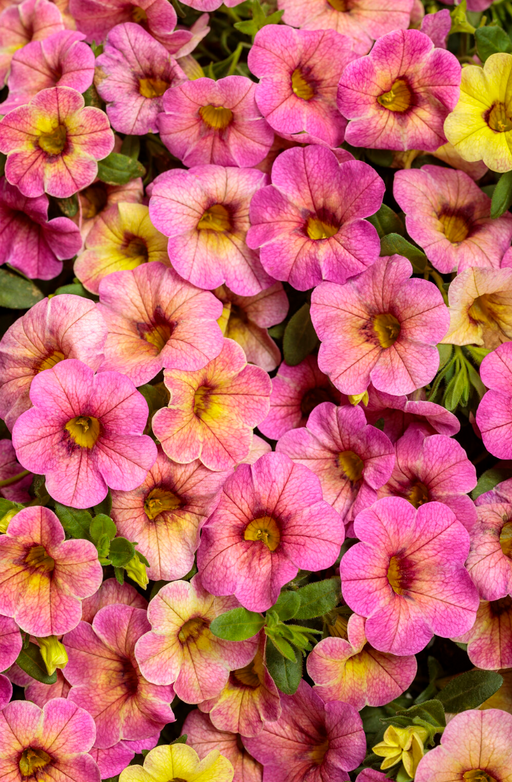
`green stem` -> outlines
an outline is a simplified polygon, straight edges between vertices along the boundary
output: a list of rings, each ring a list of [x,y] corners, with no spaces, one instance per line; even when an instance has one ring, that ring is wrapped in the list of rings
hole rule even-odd
[[[231,64],[229,68],[228,75],[233,75],[235,71],[243,49],[243,44],[239,43],[233,55],[233,59]]]
[[[17,482],[26,476],[31,474],[29,470],[25,470],[20,473],[7,479],[0,481],[0,489],[11,485]]]

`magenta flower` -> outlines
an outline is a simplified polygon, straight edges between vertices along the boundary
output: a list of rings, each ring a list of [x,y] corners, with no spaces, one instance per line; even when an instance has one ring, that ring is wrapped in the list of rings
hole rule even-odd
[[[377,492],[390,478],[395,461],[393,445],[385,434],[375,427],[367,425],[363,408],[349,405],[338,407],[329,402],[324,402],[315,408],[309,417],[306,428],[293,429],[285,433],[278,442],[276,451],[287,454],[294,462],[304,465],[314,472],[320,480],[324,497],[338,512],[346,524],[354,518],[360,510],[373,504],[377,499]]]
[[[187,742],[197,753],[201,760],[213,750],[217,750],[230,761],[234,769],[233,782],[262,782],[263,767],[245,750],[242,739],[236,733],[221,731],[214,727],[208,715],[195,709],[188,714],[183,725],[183,734],[187,735]]]
[[[374,707],[384,705],[397,698],[410,686],[416,676],[417,668],[415,655],[399,657],[375,650],[367,643],[364,618],[353,613],[348,620],[347,637],[326,637],[317,644],[307,658],[308,673],[316,684],[314,690],[324,702],[339,701],[349,704],[359,711],[367,705]]]
[[[482,381],[489,390],[483,396],[476,413],[476,422],[479,429],[486,449],[493,455],[500,459],[512,459],[512,342],[505,342],[484,358],[480,368],[480,374]]]
[[[267,25],[258,32],[248,56],[248,69],[261,80],[256,88],[256,102],[261,113],[276,132],[292,140],[309,143],[318,139],[331,147],[338,147],[343,140],[346,120],[338,111],[336,105],[336,93],[340,77],[344,69],[355,57],[350,40],[331,30],[297,30],[284,25]]]
[[[160,263],[142,264],[133,270],[113,273],[102,280],[99,287],[100,301],[98,308],[107,326],[108,334],[104,348],[105,356],[101,369],[121,372],[139,386],[152,380],[162,368],[194,371],[202,368],[210,361],[218,356],[223,346],[222,333],[217,321],[222,313],[221,303],[210,292],[199,290],[184,280],[173,270]]]
[[[69,294],[62,294],[37,303],[11,325],[0,341],[0,416],[11,430],[17,418],[32,406],[29,393],[32,380],[41,372],[68,358],[78,359],[97,371],[103,358],[103,347],[107,334],[106,326],[94,303],[87,299]]]
[[[78,779],[82,782],[101,782],[98,767],[88,752],[94,743],[95,731],[94,721],[89,714],[68,700],[56,698],[45,705],[43,709],[30,702],[17,700],[10,703],[0,714],[0,773],[3,779],[13,782],[24,782],[28,779]]]
[[[39,41],[48,37],[53,33],[64,30],[64,23],[60,12],[55,4],[46,0],[26,0],[20,4],[12,5],[4,9],[0,17],[0,83],[4,83],[14,53],[28,44],[32,41]]]
[[[509,595],[496,601],[480,603],[474,626],[465,634],[455,639],[456,641],[467,644],[467,653],[472,664],[483,670],[498,670],[512,668],[512,599]]]
[[[214,618],[239,605],[235,598],[215,598],[204,589],[197,574],[191,581],[175,581],[164,586],[149,604],[148,617],[153,629],[140,638],[136,645],[135,655],[143,676],[150,682],[160,685],[174,684],[174,691],[179,698],[187,703],[197,703],[217,696],[223,689],[228,679],[229,671],[241,668],[250,663],[254,656],[258,643],[257,636],[244,642],[224,641],[214,636],[209,627]]]
[[[275,604],[282,586],[297,576],[298,568],[315,571],[330,567],[336,560],[345,536],[342,520],[336,511],[324,500],[319,479],[303,465],[295,464],[284,454],[266,453],[252,465],[242,464],[225,482],[218,505],[203,528],[197,558],[197,565],[204,587],[216,595],[235,595],[243,606],[252,611],[264,611]]]
[[[398,255],[380,258],[363,274],[343,285],[330,282],[322,282],[312,293],[311,317],[316,331],[321,341],[318,358],[319,366],[341,392],[354,395],[364,392],[371,382],[377,390],[395,395],[406,394],[424,386],[432,380],[439,366],[439,355],[436,347],[448,329],[449,313],[438,288],[432,283],[422,279],[409,279],[413,268],[407,259]]]
[[[13,431],[13,442],[20,464],[33,472],[45,475],[47,491],[57,501],[75,508],[88,508],[102,501],[107,494],[108,488],[130,490],[140,485],[156,458],[156,445],[150,437],[142,434],[147,421],[148,409],[146,401],[127,377],[115,372],[102,372],[96,375],[91,368],[79,361],[72,359],[62,361],[34,378],[30,391],[30,399],[34,407],[24,413],[17,419]]]
[[[17,188],[10,184],[4,177],[0,177],[0,264],[7,263],[28,277],[47,280],[56,277],[62,270],[62,260],[71,258],[81,250],[82,242],[79,230],[71,220],[63,216],[48,220],[48,197],[44,194],[34,198],[23,196]]]
[[[185,0],[183,4],[195,9],[195,10],[209,12],[216,10],[222,5],[222,0]],[[234,7],[240,4],[244,0],[224,0],[224,4],[227,7]]]
[[[161,139],[168,149],[188,167],[207,164],[247,167],[256,165],[264,159],[272,146],[274,135],[273,131],[261,114],[255,102],[256,85],[249,78],[233,75],[217,80],[201,78],[172,87],[163,97],[163,111],[158,122]]]
[[[289,366],[283,362],[272,380],[272,392],[270,398],[270,412],[258,428],[265,436],[276,440],[283,436],[289,430],[305,426],[312,411],[319,404],[327,401],[335,403],[340,403],[340,394],[330,381],[328,377],[319,370],[315,355],[310,355],[297,366]]]
[[[380,244],[376,228],[363,219],[379,210],[386,185],[372,167],[361,161],[349,161],[339,164],[334,153],[325,147],[315,145],[284,151],[276,160],[272,169],[272,184],[255,193],[250,210],[251,227],[247,236],[248,245],[253,248],[261,247],[261,262],[266,271],[275,278],[287,281],[298,290],[306,290],[326,279],[341,283],[362,272],[379,258]]]
[[[159,447],[157,459],[143,483],[132,491],[112,491],[112,514],[120,535],[138,541],[138,549],[149,561],[148,575],[151,580],[171,581],[182,578],[190,572],[194,564],[194,556],[199,544],[200,529],[216,505],[218,495],[227,476],[232,471],[212,472],[197,461],[184,465],[171,461]]]
[[[174,461],[186,464],[198,459],[210,470],[224,470],[234,466],[248,455],[252,441],[252,429],[260,423],[268,413],[271,384],[267,373],[258,367],[248,365],[243,349],[231,340],[224,339],[223,351],[202,370],[192,371],[165,370],[164,381],[171,397],[168,407],[158,410],[153,419],[153,430],[167,456]]]
[[[149,739],[138,741],[121,741],[111,747],[104,749],[93,747],[89,754],[93,757],[98,766],[102,779],[109,779],[118,775],[129,765],[134,758],[135,754],[139,754],[144,750],[151,750],[156,746],[160,737],[159,732]]]
[[[325,704],[303,679],[295,695],[281,695],[282,717],[276,722],[266,724],[262,732],[254,738],[247,738],[243,741],[250,753],[263,764],[265,782],[293,782],[297,780],[331,780],[335,782],[343,782],[350,779],[348,772],[356,768],[365,757],[366,741],[361,719],[355,709],[348,704],[337,701]]]
[[[348,64],[341,77],[338,89],[338,109],[350,121],[345,133],[346,141],[354,146],[396,150],[418,149],[432,151],[446,143],[443,127],[444,121],[457,104],[460,90],[461,66],[453,54],[443,49],[435,48],[431,38],[418,30],[396,30],[385,35],[376,42],[370,54]]]
[[[350,608],[366,618],[365,633],[369,643],[377,650],[402,656],[416,654],[426,646],[434,634],[444,637],[453,637],[468,631],[474,623],[478,604],[478,594],[464,566],[469,549],[469,534],[447,506],[441,503],[428,503],[415,510],[411,503],[400,497],[389,497],[381,500],[359,514],[354,523],[355,534],[361,541],[347,551],[340,564],[343,597]]]
[[[95,616],[99,610],[106,606],[121,604],[140,609],[147,609],[148,601],[131,585],[126,581],[121,585],[115,578],[111,578],[104,581],[95,593],[82,601],[82,621],[92,623]]]
[[[404,434],[411,424],[415,425],[416,430],[422,431],[425,435],[440,434],[450,437],[458,433],[460,429],[460,423],[456,415],[450,412],[440,405],[427,401],[425,391],[418,391],[408,396],[394,396],[384,392],[375,390],[371,385],[368,390],[369,396],[368,402],[365,407],[365,413],[368,423],[375,425],[381,419],[384,423],[383,431],[394,444]]]
[[[0,536],[0,613],[13,618],[22,630],[35,636],[61,635],[69,631],[77,625],[81,616],[81,599],[90,596],[99,588],[102,578],[102,569],[95,546],[89,541],[81,539],[66,541],[63,527],[53,512],[47,508],[38,506],[23,509],[11,519],[6,533]]]
[[[479,592],[481,599],[488,601],[496,601],[512,593],[512,505],[508,503],[493,503],[477,506],[477,520],[470,531],[471,546],[466,565],[469,573]]]
[[[0,441],[0,482],[20,474],[23,469],[17,460],[15,451],[11,440],[4,439]],[[21,503],[29,503],[31,498],[28,492],[33,480],[32,476],[28,475],[10,486],[3,487],[0,491],[0,496],[11,501]],[[8,666],[3,666],[0,670],[4,670]]]
[[[168,88],[185,80],[186,76],[177,63],[169,54],[167,49],[136,23],[124,23],[116,26],[109,32],[103,52],[97,59],[95,83],[101,98],[107,102],[107,113],[114,130],[127,134],[143,135],[149,132],[158,133],[158,114],[162,111],[164,94]]]
[[[502,258],[512,239],[512,216],[508,212],[497,219],[490,219],[491,200],[465,172],[427,164],[420,169],[396,171],[394,182],[394,195],[399,205],[406,213],[406,223],[408,234],[424,249],[427,256],[436,269],[443,273],[460,272],[472,266],[498,268]]]
[[[273,284],[274,280],[264,270],[255,251],[248,248],[245,239],[249,226],[249,204],[254,193],[267,183],[266,175],[256,170],[208,165],[194,167],[189,170],[172,169],[158,176],[154,183],[149,206],[151,220],[156,228],[169,237],[168,251],[174,268],[182,277],[198,287],[211,290],[225,283],[235,293],[245,296],[256,294]]]
[[[425,14],[421,24],[421,31],[430,37],[436,47],[446,49],[447,47],[447,38],[450,33],[452,22],[449,9],[443,9],[437,12]]]

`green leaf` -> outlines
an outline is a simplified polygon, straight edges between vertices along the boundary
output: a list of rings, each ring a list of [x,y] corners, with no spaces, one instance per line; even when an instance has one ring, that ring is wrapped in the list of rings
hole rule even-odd
[[[297,592],[283,591],[280,595],[275,605],[272,607],[277,613],[281,622],[285,622],[291,619],[296,615],[301,603],[301,598]]]
[[[286,327],[283,338],[283,351],[285,362],[290,366],[295,366],[301,363],[317,346],[319,342],[310,317],[310,306],[307,302],[291,317]]]
[[[449,344],[439,344],[437,347],[440,359],[439,370],[441,370],[448,362],[451,359],[453,351],[453,345]]]
[[[397,214],[389,207],[383,203],[379,210],[373,215],[366,219],[376,228],[381,239],[386,235],[394,233],[402,236],[405,233],[404,224]]]
[[[115,567],[114,570],[115,577],[119,584],[123,585],[125,580],[124,576],[124,572],[123,568],[117,567]]]
[[[140,153],[140,149],[141,145],[140,140],[140,136],[134,136],[126,135],[122,143],[121,150],[121,154],[125,155],[132,159],[138,160]]]
[[[110,561],[115,568],[121,568],[128,564],[135,554],[135,545],[123,537],[116,537],[111,542],[109,556]]]
[[[92,516],[87,510],[79,510],[67,507],[56,502],[55,507],[55,512],[67,534],[74,538],[81,538],[91,540],[89,533],[89,529],[92,521]]]
[[[503,682],[503,677],[494,671],[473,670],[464,673],[452,680],[448,684],[435,698],[443,704],[445,712],[456,714],[469,709],[476,709],[496,692],[501,686]]]
[[[431,724],[436,727],[443,728],[446,726],[445,711],[441,702],[436,698],[424,702],[421,704],[413,706],[408,709],[399,710],[396,714],[408,716],[410,723],[416,717]]]
[[[381,241],[381,256],[389,256],[394,254],[398,254],[408,258],[412,265],[415,273],[423,273],[427,265],[427,259],[425,253],[419,248],[414,246],[402,236],[397,233],[392,233],[385,236]]]
[[[54,684],[57,680],[57,674],[56,670],[52,675],[48,674],[47,669],[41,654],[39,648],[36,644],[29,642],[21,651],[16,662],[22,670],[34,679],[45,684]]]
[[[168,405],[169,399],[169,394],[163,383],[160,383],[155,386],[148,384],[141,386],[137,389],[144,397],[148,405],[149,411],[149,419],[158,410]]]
[[[85,106],[91,106],[97,108],[103,109],[105,105],[98,93],[94,84],[92,84],[83,94]],[[102,44],[101,47],[102,50]]]
[[[103,160],[98,162],[98,178],[105,183],[113,185],[122,185],[126,184],[135,178],[144,176],[146,172],[145,168],[137,161],[123,154],[112,152]]]
[[[492,196],[490,217],[494,219],[498,218],[504,214],[509,209],[512,204],[512,171],[509,171],[501,175]]]
[[[0,270],[0,306],[12,309],[28,309],[44,298],[43,294],[32,281],[20,276],[2,267]]]
[[[0,496],[0,519],[6,514],[13,510],[22,510],[24,507],[24,505],[13,501],[8,500]]]
[[[283,337],[286,326],[286,322],[284,320],[283,322],[272,327],[268,329],[269,335],[274,339],[280,339]]]
[[[393,154],[390,150],[369,149],[365,149],[365,155],[370,162],[375,165],[383,167],[390,167],[393,161]]]
[[[467,7],[467,0],[462,0],[450,13],[452,24],[450,32],[451,34],[456,33],[475,33],[475,29],[468,21],[466,13]]]
[[[94,510],[96,515],[100,514],[104,514],[110,517],[112,505],[112,498],[109,490],[105,498],[102,502],[95,506],[94,505]]]
[[[94,300],[95,298],[93,294],[86,290],[80,282],[77,282],[61,286],[57,288],[54,295],[71,294]]]
[[[296,651],[288,641],[280,635],[271,631],[268,627],[266,630],[268,637],[280,654],[291,662],[295,662],[295,657]]]
[[[299,609],[295,615],[296,619],[303,620],[312,619],[322,615],[334,609],[339,601],[341,594],[340,580],[337,576],[330,579],[318,582],[311,583],[299,589],[297,593],[301,599],[301,604]]]
[[[78,195],[74,193],[74,195],[67,198],[56,199],[56,201],[62,214],[70,218],[74,217],[78,213],[79,202]]]
[[[512,477],[512,469],[504,467],[497,467],[486,470],[479,478],[477,484],[471,493],[471,497],[474,501],[482,494],[492,490],[498,484]]]
[[[302,654],[297,650],[295,650],[295,661],[287,660],[271,643],[267,643],[266,652],[266,663],[269,672],[279,690],[285,694],[292,695],[296,692],[300,683],[302,676]]]
[[[98,543],[98,542],[102,536],[107,536],[108,540],[112,540],[116,536],[117,530],[115,523],[106,514],[100,514],[95,516],[90,525],[89,531],[91,539],[94,543]]]
[[[227,612],[215,618],[210,625],[211,632],[218,637],[224,640],[242,641],[253,637],[261,630],[265,623],[265,619],[261,614],[250,611],[242,607],[238,607]]]
[[[170,746],[177,744],[186,744],[187,738],[187,734],[185,734],[180,736],[170,743]]]
[[[512,53],[512,42],[508,34],[500,26],[492,26],[480,27],[476,29],[475,34],[478,56],[483,63],[493,54],[501,52]]]
[[[458,370],[448,384],[444,396],[443,403],[447,410],[452,411],[456,409],[467,389],[469,389],[469,383],[465,366],[460,366],[459,363]]]

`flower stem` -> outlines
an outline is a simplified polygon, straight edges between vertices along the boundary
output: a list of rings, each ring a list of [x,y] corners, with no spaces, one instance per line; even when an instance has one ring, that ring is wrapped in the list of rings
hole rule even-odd
[[[18,474],[11,477],[7,479],[0,481],[0,489],[11,485],[17,482],[28,475],[31,474],[29,470],[24,470]]]

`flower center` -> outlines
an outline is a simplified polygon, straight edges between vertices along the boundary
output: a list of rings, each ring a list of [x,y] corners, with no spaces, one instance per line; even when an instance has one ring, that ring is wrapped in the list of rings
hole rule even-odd
[[[496,303],[492,294],[484,294],[476,298],[469,309],[468,316],[475,322],[490,325],[497,322],[493,310]],[[497,305],[498,309],[498,318],[499,316],[499,305]]]
[[[312,216],[308,218],[306,225],[306,231],[309,238],[316,241],[319,240],[328,239],[335,235],[339,231],[339,226]]]
[[[509,595],[503,598],[495,601],[490,601],[489,606],[490,610],[493,616],[500,616],[504,614],[509,612],[512,608],[512,599]]]
[[[346,12],[350,10],[350,4],[349,0],[328,0],[329,5],[335,10],[342,12]]]
[[[362,478],[364,466],[363,460],[354,452],[350,450],[338,453],[337,459],[337,463],[343,474],[353,483],[357,482]]]
[[[181,501],[178,496],[168,490],[156,486],[149,494],[144,501],[144,510],[148,518],[152,520],[156,518],[162,512],[175,510],[180,507]]]
[[[61,154],[66,144],[67,138],[67,131],[65,125],[59,125],[54,130],[49,133],[45,133],[41,134],[38,140],[39,147],[48,154],[53,156]]]
[[[131,16],[134,23],[142,23],[147,22],[147,15],[144,9],[140,7],[135,7],[132,12]]]
[[[156,306],[151,319],[151,323],[137,323],[137,330],[140,336],[146,341],[156,347],[158,353],[161,352],[171,337],[174,329],[174,324],[168,321],[160,305]]]
[[[55,567],[55,562],[53,558],[48,555],[44,545],[37,545],[31,547],[25,558],[25,564],[42,572],[49,573],[53,571]]]
[[[316,387],[307,391],[302,398],[300,406],[301,412],[304,416],[308,417],[314,408],[323,402],[328,401],[337,401],[330,392],[329,388]]]
[[[184,644],[188,642],[197,640],[209,627],[209,623],[201,617],[194,617],[185,622],[179,631],[178,638],[181,643]]]
[[[495,102],[485,117],[488,125],[494,132],[507,132],[512,130],[512,120],[508,117],[506,108],[504,104],[500,102]]]
[[[78,446],[90,449],[94,446],[100,434],[100,424],[99,420],[91,416],[79,416],[72,419],[66,424],[65,428],[69,433],[71,437]]]
[[[512,559],[512,521],[507,521],[502,528],[499,539],[501,548],[504,555],[511,559]]]
[[[281,535],[279,527],[275,520],[269,516],[265,516],[252,520],[246,527],[244,533],[244,540],[249,541],[261,541],[272,552],[276,550],[279,545]]]
[[[313,86],[308,82],[299,68],[298,68],[293,71],[291,81],[292,89],[296,96],[304,100],[308,101],[312,99],[315,93]]]
[[[411,585],[413,578],[413,574],[412,569],[408,566],[407,562],[403,557],[397,556],[392,556],[390,559],[387,574],[388,581],[394,592],[399,595],[403,595]]]
[[[378,103],[388,110],[399,113],[403,113],[409,109],[413,103],[413,94],[408,85],[406,80],[402,79],[397,79],[390,90],[380,95],[377,99]]]
[[[427,487],[421,482],[417,482],[417,483],[413,485],[408,494],[406,498],[416,509],[425,503],[429,502],[429,492]]]
[[[40,364],[37,370],[38,373],[50,368],[51,368],[61,361],[65,359],[65,355],[59,351],[54,351],[45,357]]]
[[[311,755],[311,760],[314,764],[319,766],[322,764],[326,754],[327,754],[329,747],[329,740],[326,738],[322,743],[318,745],[312,750]]]
[[[169,87],[169,83],[156,77],[154,78],[145,78],[139,79],[139,93],[144,97],[150,99],[162,96],[166,92]]]
[[[224,130],[229,126],[233,119],[233,112],[229,109],[222,106],[214,106],[210,104],[200,108],[199,113],[204,123],[215,130]]]
[[[262,661],[257,661],[255,658],[251,663],[240,669],[233,671],[231,675],[235,683],[254,689],[258,688],[263,683],[264,677],[264,667]]]
[[[149,258],[149,255],[146,241],[141,237],[130,234],[126,234],[124,240],[123,245],[121,249],[126,258],[135,261],[137,265],[147,262]]]
[[[229,231],[231,227],[229,212],[222,204],[215,204],[205,211],[205,212],[197,224],[197,230],[210,230],[218,232],[222,232]]]
[[[108,196],[104,184],[100,182],[87,188],[80,192],[80,199],[82,203],[82,216],[86,219],[91,219],[101,212],[107,205],[108,201]]]
[[[29,777],[34,775],[39,770],[44,768],[52,762],[51,756],[41,749],[34,749],[30,747],[23,751],[18,763],[21,775],[24,777]]]
[[[480,769],[473,770],[467,771],[463,773],[463,779],[467,782],[496,782],[495,778],[490,776],[488,773]]]
[[[444,234],[448,240],[453,244],[458,244],[466,239],[470,231],[470,226],[464,217],[456,213],[443,213],[439,215],[439,219],[442,224]]]
[[[212,390],[207,386],[202,386],[197,389],[194,395],[194,406],[193,411],[196,416],[201,417],[201,413],[207,412],[209,405],[209,397]]]
[[[137,692],[139,684],[139,676],[136,668],[128,658],[125,658],[122,663],[122,667],[121,676],[123,685],[131,695],[135,695]]]
[[[397,318],[390,313],[383,313],[374,317],[372,321],[374,331],[382,348],[389,348],[396,342],[399,337],[401,329],[401,325]]]

